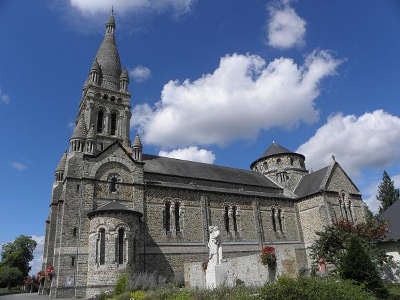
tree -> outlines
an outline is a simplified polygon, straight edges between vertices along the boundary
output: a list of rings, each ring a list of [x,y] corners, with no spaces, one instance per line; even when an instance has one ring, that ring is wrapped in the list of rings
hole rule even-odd
[[[396,201],[399,199],[399,190],[394,188],[394,182],[390,177],[386,171],[383,172],[382,182],[379,184],[378,189],[377,199],[381,204],[379,210],[379,214],[380,214],[384,211]]]
[[[361,223],[355,224],[352,222],[345,220],[334,221],[329,225],[324,228],[324,231],[316,232],[317,238],[311,246],[311,256],[315,262],[319,262],[322,259],[325,263],[339,266],[344,256],[348,250],[349,241],[353,237],[357,238],[367,253],[371,258],[374,264],[378,266],[379,271],[382,271],[384,265],[389,262],[390,257],[386,255],[385,251],[377,247],[377,242],[383,239],[387,232],[387,224],[382,220],[373,217],[367,218],[365,223]]]
[[[348,249],[340,262],[338,267],[341,278],[346,279],[354,280],[360,284],[365,284],[366,288],[374,293],[377,297],[382,298],[386,298],[388,295],[388,291],[385,287],[382,280],[379,275],[378,271],[368,255],[364,250],[358,238],[354,236],[352,236],[349,241]]]
[[[22,279],[28,276],[30,269],[29,263],[33,258],[33,252],[37,244],[32,238],[22,235],[16,239],[12,242],[3,245],[2,249],[1,258],[2,256],[1,266],[5,266],[17,268],[22,273],[23,277]]]
[[[16,267],[13,267],[3,263],[1,264],[0,265],[0,286],[3,287],[7,287],[8,289],[22,283],[24,279],[23,272]]]

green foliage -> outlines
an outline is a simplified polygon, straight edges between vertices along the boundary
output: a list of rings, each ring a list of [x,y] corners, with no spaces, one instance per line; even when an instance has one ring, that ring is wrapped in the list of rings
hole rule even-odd
[[[143,291],[139,290],[131,293],[131,298],[134,300],[141,300],[145,299],[146,295],[147,294]]]
[[[27,277],[30,270],[29,262],[33,259],[33,252],[37,244],[32,238],[22,235],[16,239],[12,242],[3,245],[1,255],[2,259],[1,264],[6,265],[10,267],[14,267],[18,269],[22,272],[22,280],[17,283],[22,283],[23,278]]]
[[[380,274],[385,265],[390,261],[390,257],[386,255],[385,251],[377,246],[377,242],[384,238],[387,231],[387,227],[385,222],[375,217],[367,218],[366,223],[361,223],[355,224],[349,221],[341,220],[325,227],[324,231],[316,232],[317,238],[311,246],[311,256],[316,264],[322,258],[325,263],[339,266],[348,249],[350,239],[354,237],[358,239],[364,249],[373,262],[378,268]]]
[[[355,285],[352,281],[346,280],[343,281],[339,280],[333,280],[317,279],[302,277],[295,279],[287,277],[279,277],[275,283],[268,284],[263,287],[260,294],[261,298],[259,299],[284,300],[296,300],[300,299],[305,300],[346,300],[348,299],[357,300],[377,299],[364,290],[359,286]]]
[[[9,288],[14,287],[22,283],[24,279],[23,273],[16,267],[10,266],[4,263],[0,264],[0,286]]]
[[[122,274],[119,278],[114,289],[114,295],[120,295],[127,291],[128,285],[128,275],[126,274]]]
[[[390,177],[386,171],[383,172],[382,182],[379,184],[378,189],[377,199],[381,204],[379,210],[380,215],[383,211],[384,211],[396,201],[399,199],[399,190],[394,188],[394,182]]]
[[[367,289],[375,293],[375,295],[381,298],[386,298],[388,295],[388,291],[384,286],[382,281],[375,266],[368,255],[363,249],[361,244],[356,237],[352,237],[349,242],[348,250],[344,256],[339,266],[338,266],[340,275],[344,279],[350,279],[355,281],[360,284],[364,284]]]

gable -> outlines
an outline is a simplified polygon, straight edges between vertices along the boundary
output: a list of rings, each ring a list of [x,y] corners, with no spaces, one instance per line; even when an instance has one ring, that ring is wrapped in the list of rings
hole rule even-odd
[[[341,167],[338,163],[335,163],[335,164],[327,181],[326,185],[325,190],[338,192],[345,191],[349,193],[356,194],[360,194],[360,191]]]
[[[105,165],[120,165],[128,171],[132,173],[137,169],[138,164],[134,161],[130,155],[123,147],[120,143],[117,142],[112,144],[103,151],[93,158],[88,160],[93,163],[90,168],[89,175],[94,178],[100,169],[104,169]]]

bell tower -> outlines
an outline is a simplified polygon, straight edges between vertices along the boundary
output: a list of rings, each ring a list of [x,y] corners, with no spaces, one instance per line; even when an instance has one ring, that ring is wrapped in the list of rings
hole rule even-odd
[[[90,137],[86,136],[79,136],[82,147],[74,148],[78,151],[85,152],[89,154],[95,154],[101,151],[117,140],[129,150],[130,148],[130,136],[129,132],[131,113],[130,95],[128,90],[129,86],[129,76],[126,68],[122,70],[117,46],[115,40],[116,25],[113,10],[106,24],[106,28],[103,40],[94,59],[87,78],[84,84],[78,115],[75,122],[78,127],[87,129],[85,133],[90,133]]]

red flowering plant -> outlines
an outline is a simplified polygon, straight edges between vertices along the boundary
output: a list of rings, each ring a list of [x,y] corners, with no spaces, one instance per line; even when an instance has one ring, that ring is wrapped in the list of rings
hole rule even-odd
[[[52,279],[55,273],[54,269],[55,268],[51,265],[47,267],[45,271],[45,275],[49,280],[53,280]]]
[[[372,260],[377,266],[379,271],[383,270],[384,266],[389,263],[392,263],[390,258],[386,255],[385,251],[378,247],[378,243],[384,239],[388,231],[387,222],[379,217],[373,216],[365,218],[367,219],[363,222],[357,222],[357,223],[344,219],[331,220],[331,224],[325,226],[324,230],[316,233],[317,237],[316,239],[309,249],[311,250],[311,255],[316,265],[320,261],[321,257],[326,265],[340,266],[341,262],[349,247],[349,242],[351,238],[357,239],[361,244],[363,248],[368,254]]]
[[[207,257],[206,261],[201,264],[202,270],[205,272],[208,266],[209,259]]]
[[[276,259],[275,248],[270,246],[265,246],[267,247],[263,247],[261,256],[261,260],[264,265],[268,265],[271,268],[275,268],[276,264]]]
[[[44,280],[46,276],[44,271],[41,271],[37,273],[36,276],[37,280],[40,282]]]

